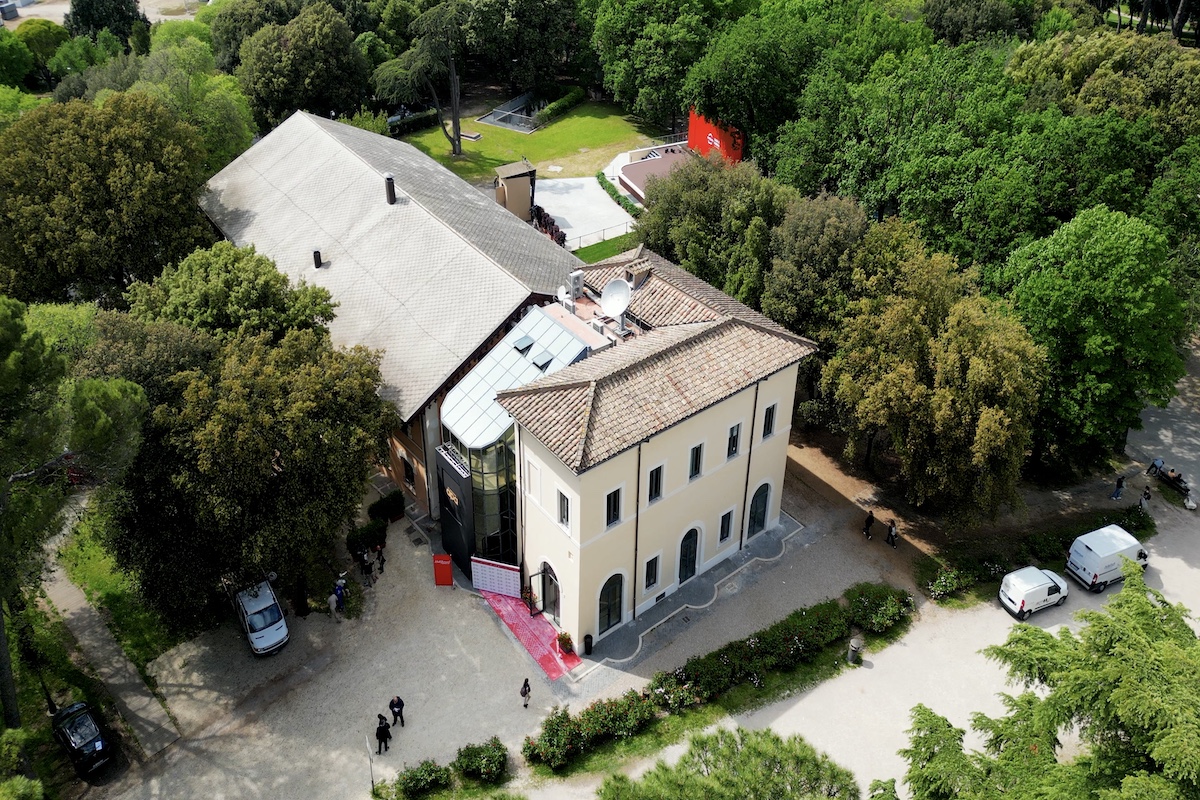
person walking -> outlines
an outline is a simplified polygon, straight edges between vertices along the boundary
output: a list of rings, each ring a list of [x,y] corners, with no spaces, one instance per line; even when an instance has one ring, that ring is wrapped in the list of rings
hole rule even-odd
[[[1139,503],[1140,510],[1145,514],[1148,514],[1148,509],[1151,493],[1149,486],[1145,486],[1140,498]]]
[[[405,702],[398,696],[394,696],[389,702],[388,707],[392,714],[392,724],[395,725],[398,721],[400,726],[404,728],[404,718],[403,713]]]
[[[378,743],[377,750],[377,754],[381,754],[389,749],[389,742],[391,738],[390,726],[383,714],[378,714],[378,723],[375,735]]]
[[[1125,485],[1125,480],[1124,476],[1118,476],[1113,493],[1110,495],[1110,499],[1115,500],[1119,500]]]
[[[384,572],[384,567],[386,560],[384,553],[384,546],[381,544],[376,546],[376,563],[380,577]]]
[[[531,686],[528,678],[525,678],[520,690],[520,694],[524,702],[524,708],[528,708],[529,700],[531,693]]]
[[[872,510],[869,510],[863,528],[863,533],[869,541],[872,537],[871,530],[875,522],[875,518]]]
[[[890,545],[893,549],[897,549],[897,527],[894,519],[889,519],[887,534],[885,542]]]
[[[346,580],[343,578],[339,578],[336,582],[333,590],[337,600],[337,611],[341,612],[345,612],[346,588]]]
[[[330,611],[331,617],[336,623],[340,624],[342,621],[338,606],[338,598],[336,593],[332,593],[328,598],[328,603]]]
[[[369,588],[374,584],[374,566],[367,550],[363,550],[359,554],[360,571],[363,578],[364,585]]]

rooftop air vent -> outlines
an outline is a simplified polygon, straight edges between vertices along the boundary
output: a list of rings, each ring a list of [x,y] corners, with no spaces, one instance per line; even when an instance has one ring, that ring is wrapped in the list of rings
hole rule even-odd
[[[390,173],[384,173],[386,198],[389,205],[394,205],[396,202],[396,194],[394,180],[394,176]]]

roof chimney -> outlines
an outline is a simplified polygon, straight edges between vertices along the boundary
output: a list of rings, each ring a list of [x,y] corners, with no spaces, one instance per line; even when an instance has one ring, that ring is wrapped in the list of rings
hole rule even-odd
[[[394,181],[394,177],[392,173],[384,173],[384,175],[387,203],[393,206],[396,202],[396,194]]]
[[[323,266],[321,251],[318,249],[314,249],[313,252],[314,269],[319,269]]]

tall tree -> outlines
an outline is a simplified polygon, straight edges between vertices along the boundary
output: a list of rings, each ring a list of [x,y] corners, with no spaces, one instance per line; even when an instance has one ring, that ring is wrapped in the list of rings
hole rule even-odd
[[[462,155],[460,115],[461,111],[461,92],[459,69],[465,55],[467,32],[471,29],[470,18],[473,7],[464,0],[445,0],[424,12],[409,25],[412,46],[398,58],[384,63],[372,75],[372,85],[377,96],[392,103],[411,102],[421,97],[430,97],[437,112],[440,128],[450,145],[452,155]],[[437,87],[444,80],[447,86],[450,118],[448,131]]]
[[[65,359],[50,348],[40,334],[27,329],[24,304],[0,296],[0,603],[10,607],[19,589],[36,581],[39,571],[39,552],[64,499],[65,467],[70,459],[102,478],[119,476],[138,448],[141,419],[147,407],[142,389],[125,380],[78,380],[64,386]],[[2,607],[0,611],[0,703],[3,707],[5,727],[15,728],[21,725]]]
[[[34,57],[22,39],[6,28],[0,28],[0,85],[11,86],[18,86],[29,72],[34,68]]]
[[[327,323],[333,319],[335,306],[327,289],[303,284],[293,288],[271,259],[256,253],[253,246],[239,248],[228,242],[219,242],[209,249],[197,250],[175,267],[169,267],[151,283],[135,283],[127,294],[131,314],[146,321],[164,320],[206,332],[219,339],[267,333],[275,340],[282,339],[288,330],[313,330],[325,332]]]
[[[213,17],[210,25],[213,48],[217,69],[232,74],[240,63],[240,51],[244,42],[267,25],[285,25],[299,13],[300,5],[296,0],[234,0],[222,4]]]
[[[837,352],[824,368],[823,384],[841,409],[851,436],[846,450],[852,457],[865,442],[868,465],[876,435],[884,432],[899,460],[908,498],[918,506],[934,502],[965,525],[994,516],[1002,506],[1016,507],[1020,502],[1017,488],[1037,409],[1044,355],[1003,304],[979,296],[971,280],[947,255],[927,253],[910,225],[891,220],[870,230],[856,256],[854,282],[866,296],[851,304]]]
[[[782,738],[770,730],[751,731],[740,728],[734,731],[721,728],[712,734],[696,734],[678,763],[669,767],[662,761],[636,781],[622,775],[607,777],[597,793],[598,800],[690,800],[701,797],[714,800],[858,800],[860,793],[853,775],[797,736]]]
[[[1005,644],[984,651],[1008,669],[1010,680],[1038,691],[1005,698],[1006,716],[994,719],[975,713],[971,726],[985,738],[984,752],[964,752],[962,731],[923,705],[914,708],[909,747],[901,751],[909,765],[905,778],[913,800],[996,800],[1013,797],[1098,797],[1110,800],[1184,800],[1200,793],[1200,685],[1194,677],[1200,672],[1200,647],[1185,608],[1167,603],[1161,593],[1146,586],[1140,567],[1127,561],[1125,587],[1100,610],[1078,612],[1086,626],[1077,635],[1064,628],[1057,635],[1026,624],[1015,625]],[[1065,729],[1077,729],[1086,747],[1072,759],[1063,758],[1058,733]]]
[[[107,29],[123,43],[128,42],[132,33],[134,21],[140,21],[149,27],[148,19],[139,9],[137,0],[71,0],[69,12],[64,16],[64,25],[72,36],[88,36],[93,38],[102,30]]]
[[[1123,445],[1127,430],[1140,427],[1140,414],[1147,404],[1165,405],[1175,393],[1175,383],[1185,372],[1178,347],[1185,333],[1184,303],[1174,287],[1166,240],[1158,230],[1138,219],[1099,206],[1083,212],[1049,236],[1022,247],[988,278],[993,289],[1008,297],[1036,342],[1047,350],[1047,385],[1036,427],[1034,457],[1042,463],[1087,466]]]
[[[28,47],[33,59],[33,66],[43,84],[49,87],[53,85],[53,77],[47,65],[59,47],[69,39],[70,35],[64,27],[50,20],[35,18],[23,20],[13,33]]]
[[[366,58],[354,45],[354,35],[343,17],[326,2],[317,2],[304,8],[296,18],[284,25],[267,25],[243,43],[237,76],[261,126],[268,128],[277,125],[295,110],[303,110],[323,116],[354,113],[366,93],[369,75]]]

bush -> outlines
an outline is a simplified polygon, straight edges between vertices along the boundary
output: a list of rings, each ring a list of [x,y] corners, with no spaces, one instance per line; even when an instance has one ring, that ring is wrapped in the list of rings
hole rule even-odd
[[[452,773],[450,768],[441,766],[432,760],[425,760],[416,766],[400,772],[395,783],[397,795],[410,800],[414,800],[440,790],[449,789],[452,785]]]
[[[871,633],[885,633],[910,615],[914,609],[914,600],[908,592],[882,584],[861,583],[853,586],[845,593],[848,604],[850,623]]]
[[[473,778],[485,783],[494,784],[503,782],[507,771],[508,753],[506,747],[494,736],[483,744],[471,744],[459,749],[457,756],[451,766],[463,776]]]
[[[371,550],[378,546],[386,546],[388,523],[384,520],[373,520],[364,525],[356,527],[347,534],[346,539],[347,550],[351,555],[367,550]]]
[[[527,736],[521,751],[529,763],[544,763],[553,770],[560,770],[574,759],[591,749],[612,739],[631,737],[642,730],[656,718],[657,712],[654,701],[631,690],[618,698],[596,701],[587,708],[577,717],[572,717],[566,707],[554,709],[543,722],[541,734],[537,739]]]
[[[931,599],[936,600],[944,599],[955,593],[969,588],[977,583],[975,576],[970,573],[943,563],[938,570],[934,578],[927,584],[926,589]]]
[[[688,681],[681,668],[673,671],[655,673],[648,685],[647,689],[650,699],[657,705],[672,711],[677,711],[683,708],[701,703],[701,699],[690,681]]]
[[[535,114],[535,123],[539,127],[563,115],[586,100],[586,92],[580,86],[571,86],[563,97],[549,104]]]
[[[641,216],[643,209],[624,196],[612,182],[608,180],[601,169],[596,176],[598,181],[613,200],[635,219]]]
[[[368,507],[367,512],[370,519],[374,520],[395,521],[404,516],[407,501],[402,490],[396,489],[372,503]]]
[[[438,113],[436,109],[429,110],[415,113],[395,122],[388,122],[391,137],[398,137],[402,135],[434,126],[438,121]]]

